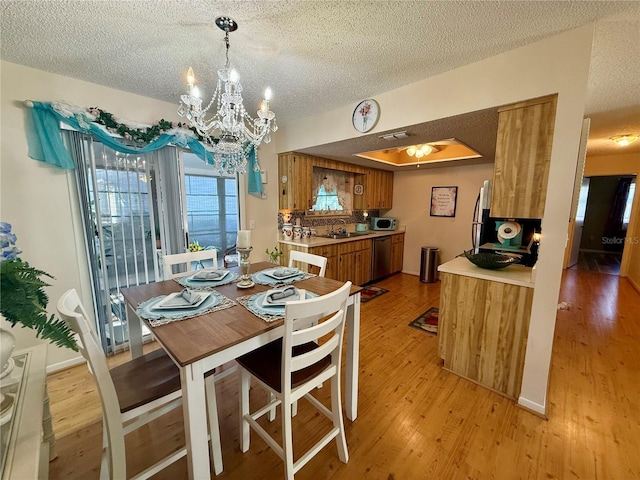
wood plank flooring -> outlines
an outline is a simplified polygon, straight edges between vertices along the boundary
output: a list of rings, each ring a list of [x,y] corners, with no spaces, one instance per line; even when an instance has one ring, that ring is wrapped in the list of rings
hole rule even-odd
[[[619,275],[621,265],[622,253],[609,252],[593,252],[579,250],[578,263],[570,268],[573,270],[586,271],[591,271],[613,275]]]
[[[624,278],[592,272],[566,271],[559,300],[570,304],[570,309],[558,311],[549,394],[548,422],[516,406],[513,402],[443,370],[437,354],[437,337],[408,326],[409,322],[439,301],[439,283],[423,284],[414,276],[398,274],[376,284],[390,292],[362,305],[362,320],[359,417],[354,423],[345,419],[350,459],[347,465],[338,460],[335,444],[328,445],[296,475],[297,479],[367,480],[452,479],[603,479],[628,480],[640,478],[640,381],[640,296]],[[50,464],[50,479],[98,479],[100,458],[101,428],[98,398],[84,365],[49,376],[49,389],[59,457]],[[238,448],[237,378],[235,373],[217,384],[225,470],[218,479],[281,479],[284,473],[281,461],[256,434],[252,434],[250,451],[243,455]],[[127,456],[129,475],[139,472],[151,459],[161,457],[183,441],[181,409],[126,438],[133,452]],[[324,434],[329,423],[303,400],[294,424],[294,445],[299,451]],[[186,463],[184,459],[155,477],[163,479],[186,479]],[[252,403],[265,399],[259,388],[251,391]],[[319,398],[328,399],[329,388],[316,391]],[[272,432],[280,432],[278,421],[266,426]],[[109,362],[123,361],[122,355]]]

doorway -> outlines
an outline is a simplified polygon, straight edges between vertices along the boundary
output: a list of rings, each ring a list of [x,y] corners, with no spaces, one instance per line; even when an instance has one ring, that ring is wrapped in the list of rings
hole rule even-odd
[[[636,185],[636,175],[615,175],[613,176],[601,176],[585,177],[582,183],[575,222],[577,227],[581,225],[574,239],[574,250],[577,246],[577,255],[572,255],[576,263],[571,268],[579,270],[595,271],[606,274],[619,275],[622,258],[626,242],[626,235],[631,216],[631,211]]]

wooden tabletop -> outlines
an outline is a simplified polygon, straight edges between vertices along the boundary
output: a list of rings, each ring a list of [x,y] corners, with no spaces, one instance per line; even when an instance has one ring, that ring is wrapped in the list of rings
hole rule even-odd
[[[229,347],[282,325],[282,319],[269,323],[259,318],[242,305],[238,304],[230,308],[212,312],[188,319],[173,322],[153,328],[143,319],[155,336],[182,367]],[[170,280],[121,289],[125,301],[135,309],[139,304],[151,298],[179,291],[184,288],[174,280]],[[313,277],[295,283],[296,287],[322,295],[332,292],[342,286],[343,282],[323,277]],[[273,287],[257,284],[253,287],[246,289],[238,289],[236,282],[215,288],[219,293],[231,299],[261,292]],[[273,268],[273,264],[266,262],[251,264],[251,273],[269,268]],[[350,293],[352,295],[362,290],[360,286],[352,286]],[[228,270],[239,272],[239,266]]]

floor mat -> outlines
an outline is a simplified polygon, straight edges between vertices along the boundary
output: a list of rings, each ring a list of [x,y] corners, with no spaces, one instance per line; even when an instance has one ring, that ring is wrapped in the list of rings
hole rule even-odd
[[[408,325],[433,334],[437,334],[438,328],[438,323],[439,309],[436,307],[431,307],[417,318],[408,324]]]
[[[361,292],[361,303],[365,303],[384,294],[389,291],[381,287],[371,286],[365,286]]]

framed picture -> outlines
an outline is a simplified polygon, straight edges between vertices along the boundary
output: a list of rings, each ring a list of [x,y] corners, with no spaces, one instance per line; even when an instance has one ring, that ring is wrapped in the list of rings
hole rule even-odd
[[[458,186],[444,186],[442,187],[432,187],[431,198],[430,216],[449,217],[455,217]]]

